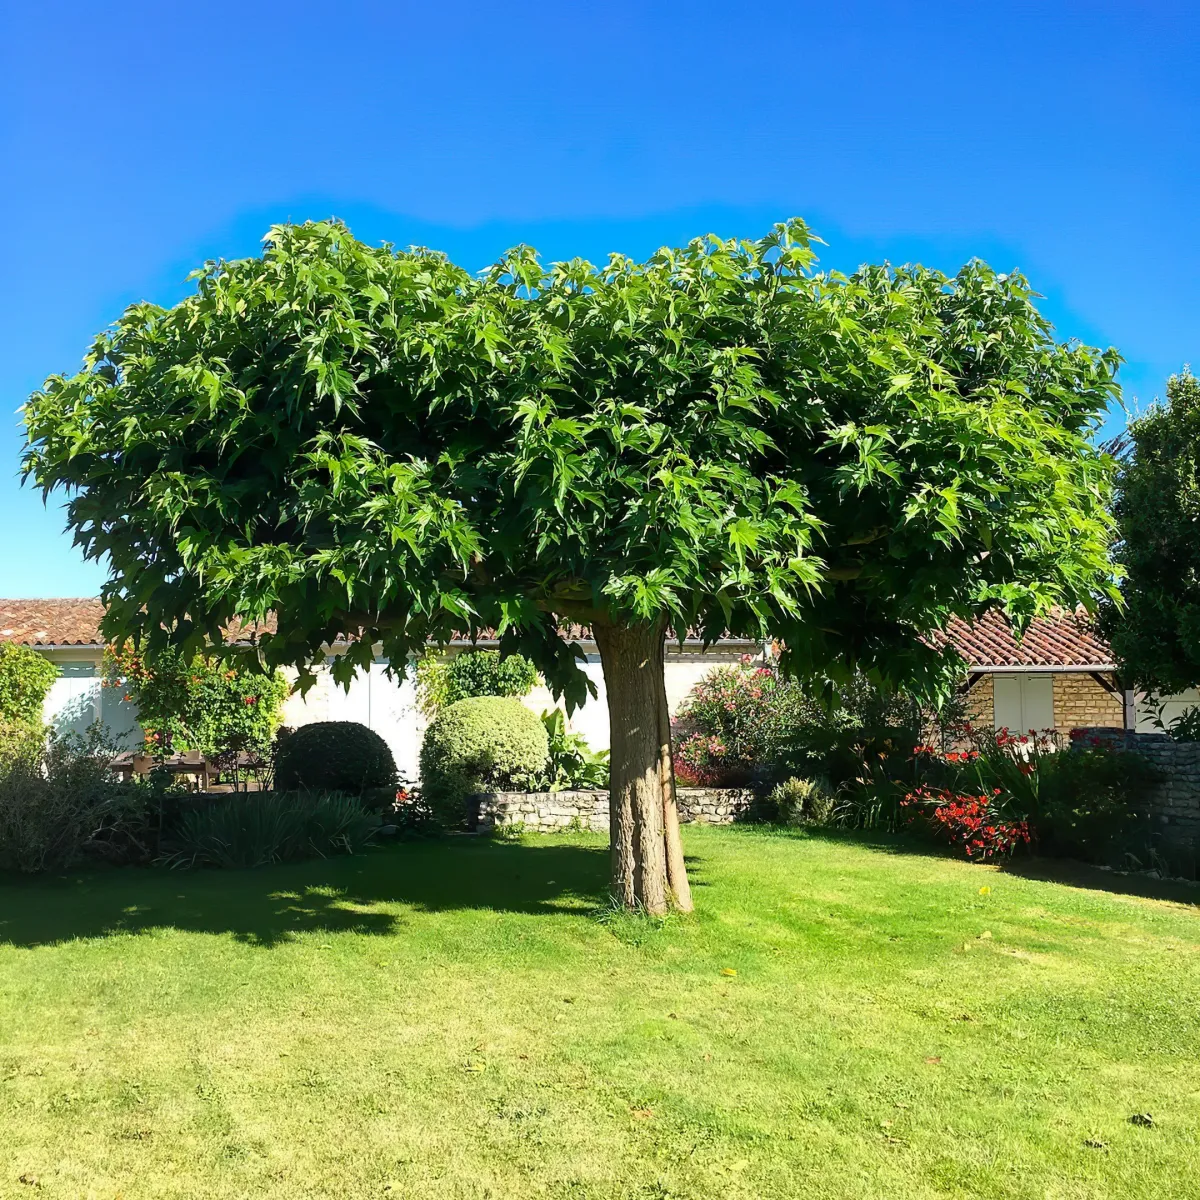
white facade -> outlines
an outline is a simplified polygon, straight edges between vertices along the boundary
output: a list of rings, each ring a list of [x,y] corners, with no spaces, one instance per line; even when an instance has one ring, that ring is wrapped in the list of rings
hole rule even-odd
[[[1161,727],[1159,722],[1159,704],[1151,704],[1145,696],[1139,693],[1136,699],[1136,732],[1141,733],[1158,733],[1164,731],[1162,726],[1168,727],[1188,709],[1200,705],[1200,692],[1196,688],[1161,698]]]
[[[125,700],[120,692],[102,686],[102,657],[98,648],[72,647],[42,651],[59,669],[60,675],[52,684],[43,705],[43,720],[60,735],[78,734],[82,736],[97,720],[104,725],[112,742],[120,748],[134,748],[142,743],[142,732],[138,724],[136,706]]]
[[[318,669],[315,685],[302,697],[297,691],[283,703],[282,724],[294,727],[319,721],[340,720],[361,722],[380,734],[392,750],[401,777],[415,782],[425,722],[417,707],[415,683],[412,672],[402,682],[389,677],[387,660],[379,657],[367,673],[359,671],[347,690],[334,682],[326,665]],[[38,648],[61,669],[45,703],[45,721],[61,731],[82,732],[96,720],[102,721],[117,744],[130,749],[140,745],[142,737],[134,704],[124,701],[115,689],[101,687],[101,652],[99,647]],[[701,677],[718,665],[737,662],[756,646],[739,643],[709,648],[669,646],[665,673],[669,708],[673,714]],[[593,644],[582,647],[590,652],[581,667],[596,686],[597,694],[568,717],[568,729],[583,735],[594,750],[609,748],[609,721],[602,666]],[[548,689],[539,686],[522,701],[538,715],[556,705]]]

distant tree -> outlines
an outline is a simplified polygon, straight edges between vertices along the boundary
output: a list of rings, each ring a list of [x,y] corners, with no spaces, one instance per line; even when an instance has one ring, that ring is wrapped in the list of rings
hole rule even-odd
[[[0,724],[37,725],[42,721],[44,701],[59,673],[58,668],[43,655],[31,647],[9,642],[0,642]]]
[[[926,640],[950,618],[999,606],[1020,621],[1054,603],[1091,605],[1107,581],[1109,461],[1089,440],[1115,388],[1116,352],[1055,343],[1025,280],[972,261],[953,278],[919,267],[866,266],[853,275],[814,274],[809,230],[794,219],[755,243],[707,237],[637,263],[615,254],[600,268],[578,259],[546,267],[524,246],[478,277],[430,251],[366,247],[335,222],[272,228],[262,256],[198,270],[196,293],[170,310],[138,303],[94,343],[80,374],[54,377],[27,403],[27,472],[43,490],[66,489],[70,524],[86,553],[112,563],[103,628],[110,638],[203,649],[234,619],[279,621],[257,646],[262,663],[309,669],[338,634],[351,640],[332,672],[345,683],[381,648],[397,668],[432,644],[494,628],[502,653],[522,652],[570,706],[589,688],[571,626],[590,626],[602,659],[610,714],[613,894],[652,913],[690,904],[677,826],[662,659],[667,632],[778,638],[785,672],[935,689],[962,666]]]
[[[1180,691],[1200,683],[1200,381],[1187,370],[1168,379],[1165,404],[1157,404],[1130,422],[1127,434],[1118,445],[1119,464],[1114,509],[1118,529],[1113,558],[1126,572],[1119,584],[1123,605],[1105,604],[1101,623],[1127,685],[1156,693]]]

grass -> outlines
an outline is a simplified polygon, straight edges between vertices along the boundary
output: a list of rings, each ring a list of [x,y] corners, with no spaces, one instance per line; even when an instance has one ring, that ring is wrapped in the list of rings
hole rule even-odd
[[[697,915],[650,923],[602,910],[607,853],[594,835],[404,845],[351,858],[241,872],[114,870],[0,884],[0,1197],[572,1197],[1071,1198],[1200,1196],[1200,913],[1186,888],[1173,899],[1120,893],[1137,883],[1104,874],[1054,880],[977,867],[903,845],[746,828],[685,830],[696,883]]]

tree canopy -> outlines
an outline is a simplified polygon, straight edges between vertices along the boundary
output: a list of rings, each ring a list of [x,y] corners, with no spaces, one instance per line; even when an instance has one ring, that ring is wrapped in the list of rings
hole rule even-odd
[[[397,664],[457,631],[496,627],[504,650],[526,653],[570,702],[582,700],[585,683],[558,628],[564,620],[667,621],[675,628],[779,638],[788,670],[838,676],[859,667],[885,682],[930,683],[945,667],[923,639],[948,619],[998,604],[1020,620],[1053,603],[1090,605],[1105,576],[1109,464],[1088,439],[1115,393],[1116,352],[1055,343],[1026,280],[972,261],[953,278],[919,267],[868,266],[851,275],[816,273],[809,229],[794,219],[755,243],[706,237],[638,263],[616,254],[600,267],[578,260],[545,266],[523,246],[477,277],[430,250],[364,246],[337,222],[273,227],[258,258],[207,264],[195,274],[196,292],[172,309],[137,303],[96,340],[79,374],[53,377],[27,404],[27,471],[42,488],[69,491],[69,521],[86,554],[110,560],[105,634],[199,649],[235,620],[279,619],[259,641],[264,664],[307,666],[336,634],[354,643],[335,669],[343,679],[369,659],[374,642]]]
[[[1125,573],[1120,585],[1123,605],[1105,605],[1101,622],[1128,685],[1159,693],[1180,691],[1200,684],[1200,381],[1187,370],[1168,379],[1165,404],[1157,404],[1132,420],[1122,444],[1114,510],[1118,534],[1113,556]]]

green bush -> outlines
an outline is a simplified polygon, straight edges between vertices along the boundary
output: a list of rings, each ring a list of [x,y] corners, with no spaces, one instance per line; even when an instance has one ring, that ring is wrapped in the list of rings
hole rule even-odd
[[[792,777],[774,786],[767,799],[767,808],[772,819],[782,824],[792,825],[823,824],[829,820],[834,807],[834,797],[826,784],[819,780]]]
[[[301,726],[280,741],[276,750],[274,787],[281,792],[304,788],[314,791],[335,791],[359,796],[368,791],[394,787],[397,773],[393,755],[383,738],[360,722],[330,721]]]
[[[541,719],[548,736],[548,759],[545,771],[536,781],[537,790],[557,791],[571,789],[607,789],[609,785],[609,751],[592,751],[584,735],[567,731],[565,714],[559,707],[542,712]]]
[[[422,790],[427,802],[442,823],[450,827],[461,826],[468,817],[466,799],[477,792],[525,787],[546,769],[549,751],[547,732],[541,720],[517,699],[498,697],[474,697],[458,701],[444,709],[427,729],[420,756]]]
[[[29,647],[9,642],[0,642],[0,723],[11,725],[19,724],[41,726],[44,700],[58,674],[58,668],[41,654]]]
[[[253,751],[265,753],[279,725],[282,706],[291,689],[281,672],[259,672],[256,660],[241,656],[227,661],[217,657],[201,655],[185,657],[176,650],[163,650],[145,656],[129,646],[121,652],[111,647],[105,651],[105,686],[119,691],[137,706],[139,722],[144,730],[148,748],[153,752],[199,750],[209,758],[228,752]]]
[[[1151,859],[1152,833],[1147,801],[1150,790],[1163,779],[1161,774],[1146,758],[1134,752],[1102,745],[1076,748],[1059,753],[1039,792],[1039,804],[1031,816],[1041,851],[1116,866],[1144,866]]]
[[[830,697],[820,698],[816,684],[807,686],[784,677],[773,667],[745,660],[741,665],[714,668],[697,683],[675,717],[676,775],[684,785],[725,786],[817,775],[829,778],[839,786],[862,776],[867,764],[882,755],[909,757],[920,721],[918,710],[910,698],[884,693],[861,676],[830,690]]]
[[[126,861],[151,857],[155,823],[151,797],[148,788],[117,782],[110,769],[112,751],[103,745],[98,729],[85,736],[56,737],[35,726],[6,728],[0,736],[0,869],[28,872],[67,868],[93,851],[106,858]]]
[[[465,698],[490,696],[519,698],[528,694],[538,682],[538,672],[530,661],[518,653],[501,657],[498,651],[468,650],[447,658],[430,653],[420,660],[416,668],[418,707],[428,718],[433,719],[446,707]]]
[[[170,838],[174,851],[167,861],[177,866],[254,867],[280,862],[358,852],[368,843],[378,823],[352,796],[323,791],[239,793],[182,814]]]
[[[995,797],[994,806],[1010,821],[1027,823],[1040,853],[1067,856],[1108,865],[1143,865],[1151,859],[1152,839],[1147,803],[1149,791],[1162,777],[1145,757],[1075,731],[1070,749],[1053,729],[1017,734],[965,724],[959,728],[960,749],[944,752],[933,746],[917,747],[916,762],[921,784],[931,787]]]

